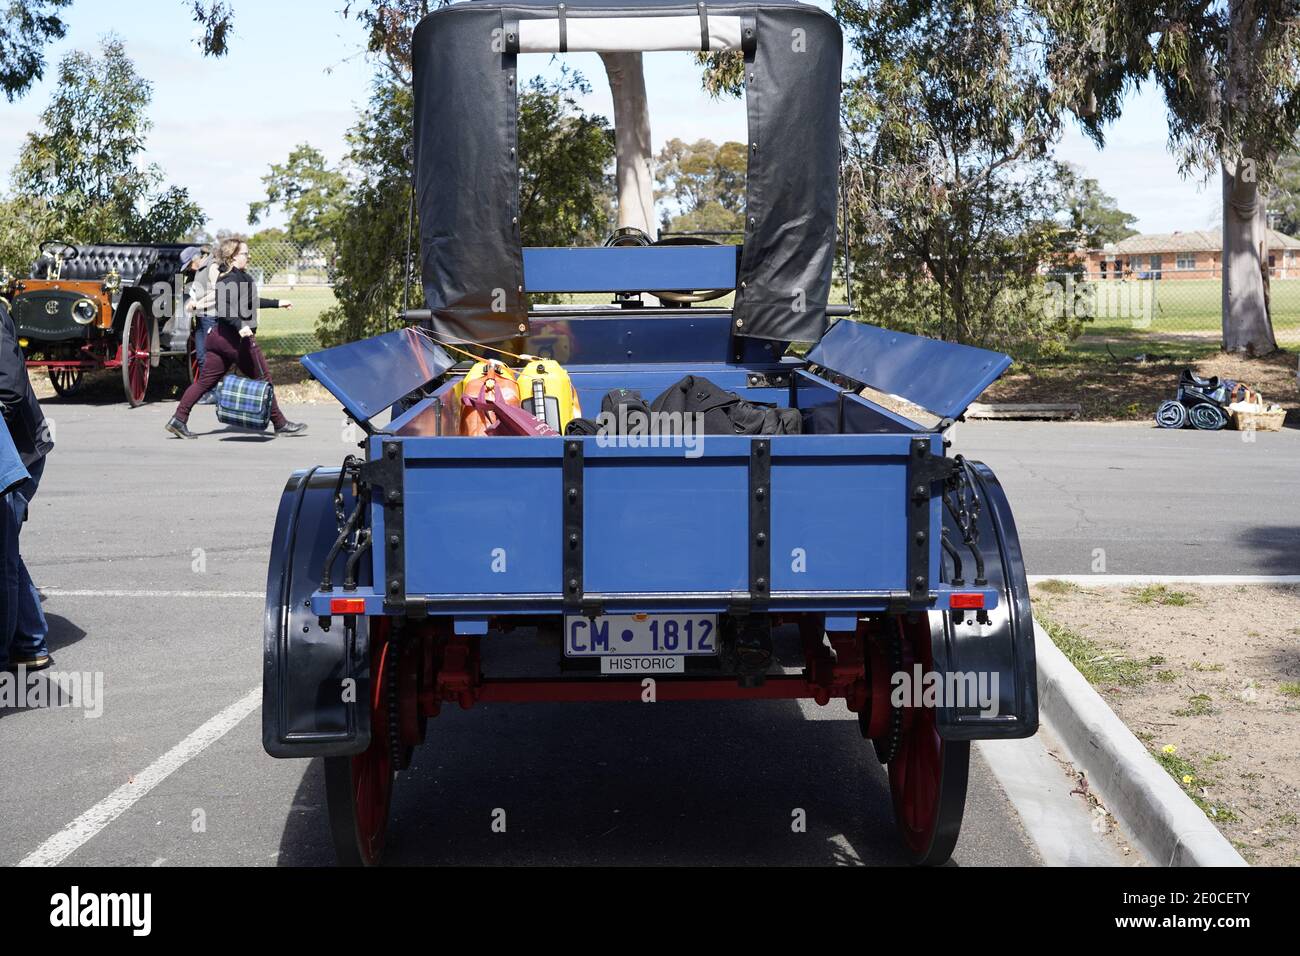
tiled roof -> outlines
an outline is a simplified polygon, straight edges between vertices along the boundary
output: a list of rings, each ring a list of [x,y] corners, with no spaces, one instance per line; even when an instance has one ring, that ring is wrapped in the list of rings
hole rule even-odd
[[[1183,231],[1161,234],[1140,234],[1129,237],[1113,245],[1113,249],[1108,245],[1105,251],[1126,254],[1174,253],[1183,252],[1217,252],[1222,250],[1221,229]],[[1300,249],[1300,240],[1274,230],[1269,230],[1268,249]]]

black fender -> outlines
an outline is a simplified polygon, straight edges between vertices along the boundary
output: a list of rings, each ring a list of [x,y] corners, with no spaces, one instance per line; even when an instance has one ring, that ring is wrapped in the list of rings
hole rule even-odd
[[[348,629],[342,616],[333,617],[329,630],[324,630],[306,602],[314,590],[319,588],[324,561],[337,536],[333,494],[340,469],[319,467],[294,473],[285,486],[277,514],[268,569],[264,629],[263,747],[273,757],[344,756],[365,751],[370,742],[370,689],[369,630],[366,617],[358,617],[356,626]],[[358,567],[359,585],[370,585],[371,563],[363,557]],[[346,555],[341,555],[335,563],[335,582],[342,582]],[[343,487],[345,508],[354,507],[349,481]]]
[[[979,624],[973,611],[930,612],[930,620],[934,669],[942,674],[960,672],[988,680],[987,688],[992,691],[992,675],[997,675],[997,713],[983,713],[978,706],[938,708],[939,735],[948,740],[1011,739],[1033,736],[1038,726],[1038,699],[1033,620],[1024,562],[1014,519],[1004,490],[992,470],[981,462],[968,462],[975,493],[980,502],[979,544],[989,585],[1000,591],[998,607],[989,611],[990,624]],[[954,520],[945,507],[944,525],[963,562],[963,580],[970,585],[975,575],[974,559]],[[954,572],[951,559],[944,555],[944,581],[951,581]]]

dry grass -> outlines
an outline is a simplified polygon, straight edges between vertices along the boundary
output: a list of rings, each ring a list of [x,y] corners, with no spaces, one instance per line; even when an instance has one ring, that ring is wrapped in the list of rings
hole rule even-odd
[[[1300,428],[1300,391],[1297,387],[1297,355],[1293,352],[1282,352],[1256,359],[1218,353],[1207,356],[1144,362],[1114,361],[1106,355],[1049,364],[1017,364],[980,399],[992,403],[1080,403],[1084,420],[1151,420],[1158,403],[1173,397],[1180,370],[1189,366],[1202,376],[1217,375],[1246,383],[1269,400],[1288,409],[1287,425]]]
[[[1180,785],[1252,864],[1300,865],[1300,827],[1296,813],[1300,795],[1300,639],[1294,623],[1300,619],[1300,588],[1186,586],[1141,600],[1139,589],[1035,586],[1035,613],[1050,635]]]

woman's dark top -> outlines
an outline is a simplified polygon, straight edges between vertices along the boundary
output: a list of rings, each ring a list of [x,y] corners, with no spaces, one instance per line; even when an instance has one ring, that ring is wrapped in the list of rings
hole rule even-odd
[[[219,277],[215,285],[216,296],[213,313],[222,322],[237,330],[245,325],[256,331],[259,308],[280,308],[280,300],[259,298],[256,282],[245,270],[232,269]]]

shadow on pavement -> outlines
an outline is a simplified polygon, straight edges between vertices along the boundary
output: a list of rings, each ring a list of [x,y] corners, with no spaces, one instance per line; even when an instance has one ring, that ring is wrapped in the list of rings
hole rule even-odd
[[[46,618],[48,628],[47,643],[53,662],[52,667],[48,670],[25,674],[29,688],[37,681],[44,683],[43,691],[49,707],[61,706],[72,701],[65,701],[62,689],[57,683],[50,683],[45,675],[52,671],[60,671],[57,655],[59,651],[79,641],[87,635],[85,631],[65,618],[47,613]],[[0,707],[0,719],[35,708],[25,707]],[[45,599],[43,595],[40,600],[44,603]]]
[[[1260,558],[1261,573],[1272,574],[1300,574],[1300,525],[1278,525],[1253,526],[1240,534],[1241,541]]]
[[[64,617],[46,612],[46,618],[48,629],[47,642],[51,655],[79,641],[86,636],[86,631]]]
[[[525,864],[578,865],[731,864],[905,864],[894,826],[886,776],[854,720],[807,720],[793,701],[739,704],[706,702],[668,704],[481,705],[468,712],[451,707],[429,722],[427,741],[395,783],[385,862],[392,864]],[[323,761],[315,760],[303,777],[280,843],[280,865],[333,864],[324,794]],[[506,833],[492,832],[493,813],[505,810]],[[805,813],[806,833],[791,830],[796,809]]]

